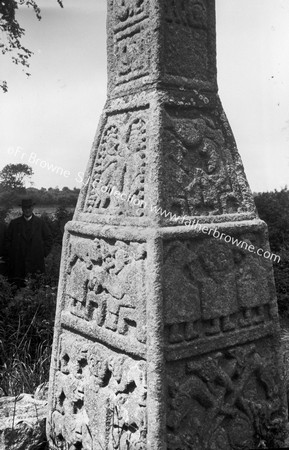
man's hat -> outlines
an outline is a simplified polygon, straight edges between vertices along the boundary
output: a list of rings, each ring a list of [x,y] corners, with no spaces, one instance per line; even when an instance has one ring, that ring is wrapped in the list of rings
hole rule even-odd
[[[26,199],[22,199],[21,204],[18,206],[21,206],[23,208],[29,208],[35,205],[35,204],[31,198],[24,198]]]

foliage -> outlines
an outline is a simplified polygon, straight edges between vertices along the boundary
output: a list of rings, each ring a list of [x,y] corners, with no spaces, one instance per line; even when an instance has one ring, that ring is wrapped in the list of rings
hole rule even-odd
[[[289,318],[289,192],[287,188],[285,188],[280,191],[261,193],[255,195],[255,202],[260,218],[266,222],[268,226],[270,246],[272,251],[278,253],[281,258],[280,263],[274,262],[273,265],[279,312],[282,318]]]
[[[32,8],[38,20],[41,20],[41,11],[36,1],[34,0],[0,0],[0,27],[2,39],[1,38],[0,45],[2,54],[10,54],[13,63],[17,65],[22,65],[28,77],[30,75],[28,71],[29,65],[29,60],[33,53],[22,44],[22,39],[25,34],[25,30],[21,26],[17,19],[17,9],[20,7],[25,7]],[[0,87],[5,92],[7,92],[8,88],[6,81],[0,82]],[[63,7],[62,0],[57,0],[58,4]]]
[[[20,164],[9,164],[4,167],[0,172],[0,222],[2,223],[8,215],[15,205],[19,205],[22,197],[26,195],[25,183],[26,179],[31,177],[33,174],[32,168],[28,165],[19,163]]]
[[[281,259],[280,263],[274,263],[273,265],[277,298],[278,302],[279,312],[282,318],[289,318],[289,249],[282,249],[279,253]]]
[[[57,286],[59,278],[59,276],[61,257],[62,245],[58,243],[54,243],[54,244],[50,253],[47,257],[45,262],[46,272],[46,279],[48,284],[53,286]],[[62,240],[62,235],[61,238]]]
[[[66,208],[60,206],[56,210],[53,217],[51,217],[46,214],[42,214],[41,218],[44,220],[50,229],[53,239],[53,245],[52,249],[45,262],[46,270],[46,282],[51,285],[57,285],[58,283],[60,267],[63,235],[64,231],[64,227],[67,222],[72,219],[73,212],[68,212]]]
[[[51,252],[46,259],[46,274],[33,279],[28,279],[26,287],[19,290],[9,284],[4,277],[0,275],[0,306],[1,310],[0,323],[0,395],[17,395],[23,392],[34,393],[36,387],[40,384],[48,381],[54,320],[61,254],[61,247],[64,223],[73,216],[62,206],[56,210],[54,217],[43,216],[43,218],[51,229],[53,234],[54,244]]]
[[[67,222],[72,219],[73,213],[74,212],[68,211],[64,206],[60,206],[56,208],[56,209],[52,217],[47,214],[42,214],[42,220],[44,220],[50,229],[53,237],[53,241],[55,245],[62,245],[62,240],[64,231],[64,227]]]
[[[56,188],[45,189],[45,188],[38,189],[32,187],[15,190],[0,190],[0,221],[3,221],[5,217],[8,219],[7,215],[13,208],[18,207],[23,197],[31,197],[36,204],[36,211],[38,206],[39,207],[68,208],[74,208],[78,199],[79,189],[75,188],[62,191]],[[73,215],[72,214],[67,211],[67,214]]]
[[[4,277],[0,276],[0,298],[1,306],[0,329],[0,394],[14,396],[23,392],[33,393],[38,385],[48,380],[52,339],[56,300],[57,286],[48,285],[45,276],[27,280],[27,286],[17,291],[8,282]]]
[[[33,175],[33,171],[31,167],[26,164],[19,163],[17,164],[9,164],[4,167],[0,172],[0,191],[5,192],[9,192],[13,190],[22,190],[25,186],[25,181]]]
[[[0,223],[4,223],[9,214],[13,207],[13,203],[15,202],[15,196],[13,192],[0,192]]]
[[[79,189],[75,188],[74,189],[64,188],[60,191],[57,187],[55,188],[47,188],[49,189],[42,188],[33,194],[33,197],[37,203],[44,205],[60,205],[64,207],[70,206],[75,207],[78,197],[79,193]]]
[[[261,193],[257,194],[254,199],[260,218],[267,223],[270,237],[270,245],[273,252],[278,252],[282,249],[287,248],[289,249],[289,192],[287,187],[279,191]]]

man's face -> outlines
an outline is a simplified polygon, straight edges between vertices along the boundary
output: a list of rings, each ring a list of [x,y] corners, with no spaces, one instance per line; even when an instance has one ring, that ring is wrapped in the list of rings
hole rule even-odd
[[[33,206],[29,206],[31,207],[23,207],[22,210],[24,216],[28,218],[29,217],[32,215],[33,211]]]

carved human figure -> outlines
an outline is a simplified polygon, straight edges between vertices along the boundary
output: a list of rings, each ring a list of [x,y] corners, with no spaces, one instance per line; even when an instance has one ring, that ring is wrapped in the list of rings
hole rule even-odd
[[[200,253],[199,258],[204,271],[203,276],[200,280],[201,286],[202,312],[202,318],[211,322],[211,327],[206,331],[210,334],[218,333],[220,330],[220,319],[222,318],[224,331],[228,331],[235,328],[236,325],[230,320],[230,316],[239,310],[237,298],[234,268],[234,262],[231,249],[225,244],[218,243],[214,241],[209,241]]]
[[[146,380],[146,365],[144,361],[140,362],[134,362],[122,355],[104,353],[96,347],[91,346],[88,355],[89,376],[86,383],[86,397],[94,400],[90,404],[89,415],[92,415],[95,425],[98,430],[105,429],[104,432],[107,448],[122,448],[128,440],[131,445],[135,445],[139,442],[145,442],[147,430],[146,415],[146,393],[147,389]],[[98,414],[94,415],[96,407]]]
[[[54,442],[61,443],[64,439],[71,449],[77,449],[81,444],[83,448],[90,448],[97,444],[96,448],[123,448],[128,440],[134,448],[143,448],[146,444],[147,427],[146,408],[147,386],[145,361],[136,361],[124,355],[118,355],[99,344],[90,343],[81,338],[75,340],[74,345],[71,345],[70,336],[63,334],[60,342],[59,353],[59,367],[55,379],[55,405],[52,415],[52,419],[54,430]]]
[[[64,438],[70,449],[76,449],[80,444],[85,448],[91,448],[92,442],[91,432],[88,427],[87,414],[84,405],[85,383],[85,368],[87,365],[87,346],[76,341],[74,346],[62,336],[59,348],[59,369],[56,373],[55,382],[55,407],[51,419],[54,427],[53,442],[60,445]]]
[[[136,327],[136,338],[142,342],[145,342],[145,328],[143,324],[145,309],[143,302],[144,288],[140,282],[144,270],[144,261],[146,257],[146,250],[144,244],[129,245],[119,240],[114,246],[101,239],[96,239],[89,241],[74,241],[71,245],[70,256],[68,264],[68,276],[66,287],[67,309],[77,316],[90,320],[95,320],[98,326],[104,326],[108,329],[125,335],[131,326]]]
[[[116,206],[117,202],[115,197],[111,196],[102,189],[103,185],[107,188],[112,186],[121,191],[122,189],[122,177],[124,161],[124,151],[121,145],[119,131],[118,127],[115,125],[109,125],[104,132],[95,164],[96,163],[95,172],[89,197],[89,202],[93,202],[93,208],[108,208],[108,206]]]
[[[196,168],[193,172],[193,180],[185,189],[188,193],[188,203],[191,211],[195,211],[203,207],[211,213],[209,214],[218,214],[227,208],[225,191],[231,191],[227,179],[227,174],[224,165],[219,156],[217,150],[217,146],[211,139],[204,139],[199,151],[200,156],[205,160],[205,168]]]
[[[194,167],[197,163],[197,157],[196,150],[202,141],[202,135],[201,131],[197,126],[198,120],[187,120],[185,119],[173,120],[167,115],[165,115],[167,126],[166,125],[165,144],[165,154],[166,170],[165,174],[166,178],[166,193],[169,197],[170,202],[169,207],[171,212],[178,213],[189,213],[185,188],[190,183],[191,179],[190,167]]]
[[[266,269],[262,265],[260,258],[247,250],[239,248],[234,250],[234,258],[236,269],[236,277],[238,296],[238,302],[244,313],[244,317],[241,321],[241,325],[251,325],[252,321],[252,317],[251,314],[252,308],[257,308],[257,316],[254,317],[254,322],[262,322],[264,319],[264,306],[270,302],[269,286],[268,286]],[[248,239],[244,239],[244,241],[248,246],[252,246],[252,242]]]
[[[169,339],[172,343],[181,341],[185,338],[190,340],[199,335],[194,328],[194,322],[198,321],[201,317],[200,294],[192,271],[190,265],[194,255],[188,248],[185,243],[177,241],[167,247],[165,253],[163,273],[164,285],[165,315],[165,323],[170,326],[170,335]],[[186,323],[185,336],[180,332],[180,324]]]
[[[216,128],[212,120],[208,118],[190,119],[169,119],[167,115],[166,155],[167,161],[167,185],[173,212],[195,215],[219,214],[237,211],[239,207],[239,200],[238,195],[234,190],[234,175],[230,170],[231,180],[226,166],[223,160],[223,153],[226,153],[225,142],[222,132]]]
[[[147,393],[146,370],[146,364],[143,362],[138,362],[129,367],[126,365],[118,379],[114,376],[113,379],[112,389],[116,396],[114,402],[116,413],[114,419],[115,420],[113,429],[112,440],[119,443],[115,448],[121,448],[126,446],[127,439],[133,448],[141,448],[145,445],[147,430],[146,401]],[[129,428],[128,432],[121,433],[119,432],[127,427]],[[112,366],[112,374],[116,370]],[[112,364],[116,364],[113,360]]]
[[[139,282],[143,268],[143,262],[146,256],[145,245],[138,245],[134,251],[124,243],[118,242],[114,247],[102,241],[102,264],[93,266],[90,273],[88,297],[88,314],[90,318],[96,318],[99,325],[103,325],[107,328],[113,331],[117,331],[121,334],[125,334],[128,330],[128,322],[135,325],[138,339],[144,341],[145,337],[141,323],[141,316],[143,312],[140,299],[142,295]]]
[[[147,138],[146,123],[145,119],[141,117],[133,117],[126,126],[122,125],[121,132],[118,125],[108,125],[104,132],[96,159],[93,178],[89,190],[86,206],[86,210],[90,212],[98,210],[105,210],[114,211],[117,207],[122,213],[125,211],[130,212],[134,215],[138,210],[128,202],[119,199],[111,193],[113,187],[114,192],[118,191],[125,194],[125,200],[129,200],[134,195],[140,200],[144,200],[144,186],[146,159]]]
[[[206,123],[201,122],[198,126],[202,129],[203,137],[202,141],[198,148],[198,153],[200,157],[201,167],[194,168],[192,176],[193,179],[185,189],[188,193],[188,202],[190,211],[199,211],[203,209],[213,215],[228,212],[228,200],[236,205],[238,202],[235,193],[233,192],[229,181],[228,172],[221,155],[221,149],[223,149],[225,144],[224,138],[220,130],[216,130],[214,125],[211,121]]]
[[[147,140],[146,123],[142,118],[136,118],[129,125],[126,136],[126,157],[127,163],[125,168],[125,172],[123,190],[127,198],[134,195],[141,200],[145,199],[143,191],[144,187],[146,159]]]
[[[66,291],[66,296],[68,300],[68,308],[74,313],[83,317],[85,316],[87,290],[89,279],[89,270],[91,269],[92,265],[89,254],[89,245],[77,241],[71,244],[70,253],[70,259],[69,257],[67,272],[69,276],[68,279]]]

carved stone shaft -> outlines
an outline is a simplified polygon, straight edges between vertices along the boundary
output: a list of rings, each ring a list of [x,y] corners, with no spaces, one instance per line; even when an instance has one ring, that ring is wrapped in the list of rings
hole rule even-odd
[[[232,133],[218,96],[216,76],[215,0],[108,0],[108,97],[96,136],[74,218],[66,227],[60,279],[51,374],[48,431],[51,448],[95,450],[131,449],[164,450],[226,450],[253,446],[261,418],[267,424],[284,416],[284,400],[278,354],[278,318],[271,262],[258,254],[256,250],[269,251],[265,224],[259,220]]]

